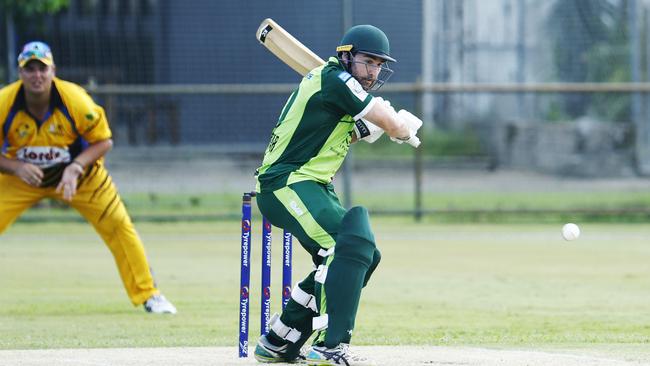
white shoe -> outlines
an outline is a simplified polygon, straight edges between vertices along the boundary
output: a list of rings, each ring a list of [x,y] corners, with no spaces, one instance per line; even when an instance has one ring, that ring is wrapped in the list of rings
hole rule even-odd
[[[281,346],[274,346],[267,340],[266,335],[262,335],[259,339],[254,352],[254,356],[256,360],[262,363],[302,363],[305,359],[306,350],[301,350],[299,354],[293,359],[286,359],[286,353],[288,348],[288,344]]]
[[[351,353],[348,344],[341,343],[337,347],[329,349],[325,347],[319,347],[315,346],[311,348],[306,357],[306,363],[310,365],[343,365],[347,366],[368,365],[374,365],[374,363],[370,362],[367,358]]]
[[[177,310],[173,304],[166,299],[164,295],[160,294],[157,294],[152,296],[144,302],[143,306],[147,312],[158,314],[162,314],[167,313],[172,314],[176,314]]]

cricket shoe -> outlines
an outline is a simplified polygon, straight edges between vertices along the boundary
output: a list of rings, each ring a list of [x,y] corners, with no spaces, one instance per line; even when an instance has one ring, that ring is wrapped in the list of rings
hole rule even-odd
[[[324,347],[313,346],[306,357],[306,363],[310,365],[322,366],[329,365],[342,365],[349,366],[374,365],[374,363],[370,362],[367,358],[351,353],[348,344],[341,343],[337,347],[329,349]]]
[[[288,347],[288,343],[282,346],[274,346],[267,340],[266,335],[262,335],[259,339],[254,352],[254,356],[256,360],[262,363],[303,363],[305,359],[304,352],[301,350],[300,354],[295,358],[290,360],[286,358],[286,352]]]
[[[176,314],[177,310],[173,304],[165,298],[165,296],[161,294],[155,294],[145,301],[143,305],[146,311],[150,313],[159,314]]]

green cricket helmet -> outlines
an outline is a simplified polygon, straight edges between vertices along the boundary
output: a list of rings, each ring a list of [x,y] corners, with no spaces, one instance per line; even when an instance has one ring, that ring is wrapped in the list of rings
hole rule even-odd
[[[388,38],[383,31],[376,27],[371,25],[357,25],[349,29],[342,38],[339,45],[336,50],[338,52],[352,52],[354,55],[357,51],[363,53],[380,58],[386,61],[395,62],[397,61],[390,56],[390,47]]]
[[[386,62],[396,62],[396,60],[390,56],[390,50],[389,41],[385,33],[375,26],[369,25],[357,25],[349,29],[344,35],[336,49],[339,58],[346,69],[349,72],[360,82],[366,90],[378,90],[389,78],[393,72],[388,66]],[[342,60],[341,54],[347,52],[353,56],[360,53],[379,58],[385,62],[381,65],[381,69],[376,79],[372,79],[368,77],[360,77],[352,72],[351,62]],[[366,68],[370,67],[365,63]],[[372,74],[368,71],[367,75]]]

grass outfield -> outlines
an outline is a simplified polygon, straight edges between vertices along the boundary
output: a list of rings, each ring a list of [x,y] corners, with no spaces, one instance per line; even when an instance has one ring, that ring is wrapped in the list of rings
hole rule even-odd
[[[646,190],[621,190],[604,193],[600,191],[574,192],[570,191],[528,192],[428,192],[423,194],[422,209],[435,213],[427,217],[431,221],[454,222],[533,223],[560,223],[572,220],[595,222],[648,222],[650,215],[650,193]],[[164,193],[133,193],[123,195],[123,199],[132,217],[137,221],[155,221],[161,219],[182,221],[231,218],[236,219],[241,211],[241,195],[237,193],[203,194]],[[355,205],[363,205],[372,212],[401,211],[412,211],[414,207],[413,192],[385,192],[379,193],[369,193],[355,196]],[[45,220],[74,221],[83,220],[76,211],[59,203],[44,203],[43,207],[26,211],[19,219],[22,222],[37,222]]]
[[[548,349],[553,348],[578,348],[650,354],[650,246],[647,239],[650,225],[598,224],[582,225],[583,237],[572,243],[560,239],[560,225],[460,225],[415,224],[408,220],[379,218],[372,221],[384,260],[364,293],[353,343],[361,345],[437,345]],[[81,224],[16,224],[0,237],[0,349],[86,348],[91,347],[220,346],[236,346],[239,279],[239,240],[238,221],[211,223],[138,224],[162,292],[179,307],[177,316],[152,316],[129,304],[108,250],[88,226]],[[279,310],[280,246],[275,244],[273,311]],[[310,270],[309,258],[295,244],[294,273],[296,279]],[[252,279],[259,280],[259,232],[255,230]],[[259,334],[259,303],[256,296],[251,309],[251,334]],[[259,294],[259,284],[253,283],[251,294]]]

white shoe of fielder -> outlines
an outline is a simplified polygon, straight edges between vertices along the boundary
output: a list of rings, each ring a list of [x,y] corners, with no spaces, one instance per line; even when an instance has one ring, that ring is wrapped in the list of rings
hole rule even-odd
[[[309,351],[306,357],[306,363],[310,365],[342,365],[349,366],[374,365],[374,363],[370,362],[367,358],[351,353],[348,344],[341,343],[337,347],[329,349],[325,347],[321,347],[313,346]]]
[[[143,306],[147,312],[157,314],[166,314],[164,313],[172,314],[176,314],[177,310],[173,304],[166,299],[164,295],[161,294],[157,294],[152,296],[144,302]]]

